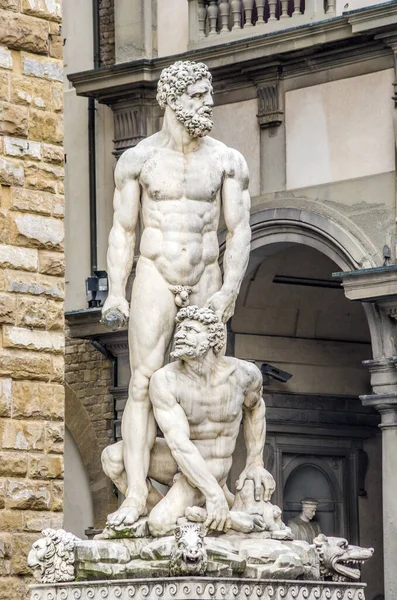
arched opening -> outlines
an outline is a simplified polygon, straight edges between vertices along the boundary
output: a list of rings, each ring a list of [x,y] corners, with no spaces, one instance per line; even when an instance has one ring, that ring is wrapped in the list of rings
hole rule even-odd
[[[241,358],[268,363],[292,374],[292,378],[286,383],[273,380],[270,389],[291,393],[348,395],[357,396],[370,392],[368,371],[360,364],[371,355],[370,337],[366,316],[361,304],[347,301],[340,283],[332,278],[332,273],[338,270],[339,266],[321,252],[301,243],[280,242],[252,250],[248,271],[243,283],[231,325],[235,354]]]
[[[343,515],[341,513],[343,509],[341,494],[337,480],[331,472],[327,472],[324,468],[324,464],[318,464],[318,460],[310,463],[297,460],[298,464],[294,465],[286,480],[284,488],[284,511],[283,511],[285,522],[299,515],[301,511],[301,501],[306,498],[315,498],[318,503],[316,511],[315,520],[319,523],[322,533],[329,535],[338,533],[341,528]]]
[[[285,521],[299,513],[301,500],[308,495],[319,501],[318,514],[322,530],[329,535],[346,537],[352,543],[376,547],[379,562],[368,566],[367,578],[382,570],[382,539],[374,532],[382,529],[381,500],[381,442],[378,428],[379,416],[375,411],[362,406],[359,396],[371,392],[369,372],[361,363],[372,356],[371,336],[363,304],[348,301],[339,282],[331,276],[334,272],[362,267],[365,253],[353,238],[344,238],[333,224],[325,231],[325,218],[321,222],[322,229],[294,220],[258,223],[253,225],[253,241],[249,264],[230,326],[229,347],[236,357],[253,361],[260,367],[265,363],[293,375],[287,382],[269,378],[264,384],[264,397],[267,408],[267,446],[271,451],[265,450],[265,462],[275,476],[277,488],[271,501],[283,508]],[[245,452],[240,439],[230,481],[235,482],[245,463]],[[343,244],[348,242],[350,248],[344,252]]]
[[[65,470],[64,521],[64,528],[72,533],[81,539],[85,539],[85,530],[94,525],[94,515],[93,502],[88,475],[76,443],[67,426],[65,429],[65,448],[64,452]]]
[[[73,507],[78,500],[75,495],[80,493],[80,488],[73,483],[72,487],[74,494],[67,499],[65,511],[65,521],[69,519],[69,531],[86,529],[92,527],[102,529],[106,521],[107,515],[117,507],[117,499],[113,492],[112,483],[103,472],[101,464],[101,453],[94,429],[86,410],[71,387],[66,384],[65,389],[65,421],[67,434],[65,438],[65,479],[76,477],[84,488],[84,511],[74,514]],[[86,487],[87,481],[92,505],[92,513]]]

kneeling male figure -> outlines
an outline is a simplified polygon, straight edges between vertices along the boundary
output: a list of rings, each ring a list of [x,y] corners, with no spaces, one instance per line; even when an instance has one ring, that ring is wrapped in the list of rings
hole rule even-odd
[[[149,515],[149,527],[153,536],[163,536],[173,531],[179,518],[185,516],[186,509],[205,506],[207,515],[206,526],[214,530],[225,531],[231,527],[241,530],[238,514],[229,511],[233,498],[226,485],[241,422],[244,417],[244,435],[247,452],[246,466],[237,483],[237,490],[241,489],[248,478],[255,482],[255,499],[261,498],[264,487],[266,501],[270,499],[275,487],[274,478],[264,469],[263,458],[266,432],[265,405],[261,394],[262,378],[259,369],[251,363],[220,354],[225,342],[225,328],[212,309],[190,306],[181,309],[176,317],[177,329],[174,338],[175,345],[172,355],[176,360],[160,369],[151,378],[149,391],[155,418],[164,435],[165,441],[158,439],[152,451],[149,476],[158,481],[172,485],[167,494],[152,509]],[[123,479],[122,450],[120,442],[104,451],[103,462],[105,471],[119,487]]]

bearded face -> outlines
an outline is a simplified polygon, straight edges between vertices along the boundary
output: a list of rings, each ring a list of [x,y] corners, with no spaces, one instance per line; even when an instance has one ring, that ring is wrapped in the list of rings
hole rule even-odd
[[[177,101],[176,103],[175,114],[179,122],[183,124],[191,138],[203,137],[211,132],[213,126],[212,115],[212,108],[204,106],[196,111],[192,111],[184,110],[182,104]]]
[[[206,136],[211,130],[213,126],[212,115],[212,108],[213,104],[212,95],[212,85],[208,79],[204,78],[194,83],[189,85],[183,93],[176,98],[172,104],[172,108],[179,122],[183,124],[190,137],[194,138]]]
[[[195,359],[205,355],[210,350],[210,342],[208,339],[208,333],[207,326],[196,321],[190,320],[186,320],[181,323],[174,337],[174,349],[171,353],[171,357],[175,359]]]

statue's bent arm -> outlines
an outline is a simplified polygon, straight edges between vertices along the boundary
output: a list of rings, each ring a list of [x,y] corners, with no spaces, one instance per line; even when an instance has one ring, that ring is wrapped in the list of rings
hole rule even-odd
[[[255,465],[263,467],[263,454],[266,437],[266,409],[264,401],[262,397],[262,379],[258,370],[258,377],[255,373],[254,379],[248,388],[245,397],[243,408],[243,430],[247,453],[246,467]]]
[[[161,372],[157,372],[151,377],[149,392],[153,406],[155,419],[163,433],[168,446],[177,464],[190,483],[201,491],[208,501],[224,495],[215,477],[211,474],[203,457],[190,439],[190,427],[185,413],[177,402],[175,397],[169,390],[166,379]]]
[[[262,397],[262,380],[261,375],[258,369],[248,363],[247,366],[247,374],[249,378],[249,382],[246,390],[243,408],[243,430],[247,454],[246,465],[236,484],[237,491],[242,489],[246,480],[254,480],[254,497],[257,502],[263,497],[264,501],[269,501],[275,489],[275,482],[273,477],[264,467],[263,455],[264,451],[266,436],[266,410],[264,401]]]
[[[233,315],[235,302],[249,261],[251,233],[249,220],[250,214],[250,197],[248,189],[249,181],[248,167],[245,160],[241,154],[235,150],[229,149],[225,175],[222,187],[222,200],[225,223],[227,228],[226,249],[224,257],[224,279],[222,288],[206,303],[218,313],[220,318],[225,322]]]
[[[131,272],[134,254],[135,242],[135,230],[139,213],[140,197],[139,175],[140,165],[139,155],[135,156],[136,150],[127,152],[120,158],[115,171],[114,215],[112,228],[109,235],[109,243],[107,257],[109,284],[109,294],[104,306],[103,311],[113,308],[117,308],[128,318],[128,304],[125,298],[125,291],[127,279]]]

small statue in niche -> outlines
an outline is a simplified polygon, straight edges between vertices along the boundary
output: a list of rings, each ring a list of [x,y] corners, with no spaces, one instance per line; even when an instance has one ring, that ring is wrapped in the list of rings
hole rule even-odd
[[[314,538],[318,536],[321,532],[319,523],[314,519],[318,505],[318,501],[313,498],[308,497],[301,500],[301,513],[297,516],[289,520],[288,527],[291,529],[295,539],[305,541],[309,543],[313,543]]]

